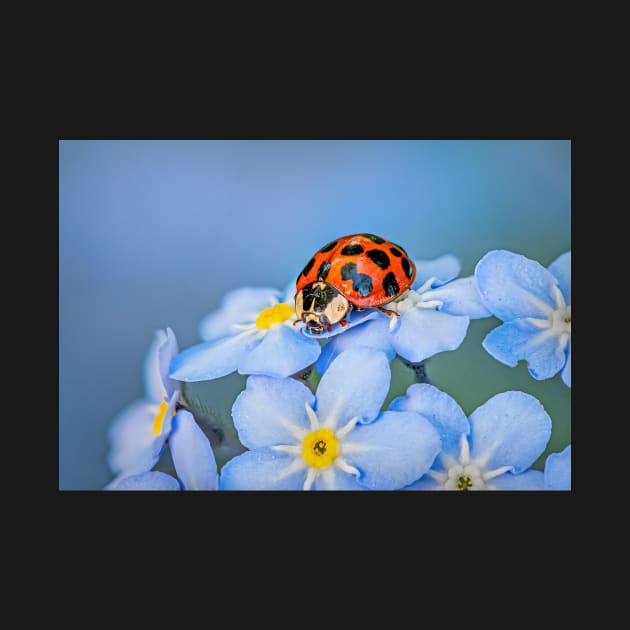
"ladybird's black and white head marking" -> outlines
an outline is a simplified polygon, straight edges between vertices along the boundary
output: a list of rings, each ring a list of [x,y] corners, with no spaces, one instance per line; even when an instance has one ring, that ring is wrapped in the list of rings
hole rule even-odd
[[[350,303],[346,297],[328,283],[318,280],[307,285],[295,295],[295,307],[297,319],[303,321],[310,332],[314,334],[321,334],[325,329],[329,330],[332,325],[341,321],[348,313],[351,307]]]

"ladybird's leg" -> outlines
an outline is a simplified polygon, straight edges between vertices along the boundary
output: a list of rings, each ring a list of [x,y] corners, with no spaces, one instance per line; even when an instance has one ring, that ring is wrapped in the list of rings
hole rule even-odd
[[[377,306],[377,309],[384,313],[390,318],[393,314],[394,315],[398,317],[401,315],[398,312],[381,307],[382,306]]]
[[[339,321],[338,324],[343,327],[348,326],[350,322],[344,319],[343,319]]]
[[[330,333],[332,329],[332,325],[331,324],[327,324],[326,328],[328,333]]]
[[[293,323],[292,325],[294,326],[301,322],[303,320],[299,319],[296,319]]]

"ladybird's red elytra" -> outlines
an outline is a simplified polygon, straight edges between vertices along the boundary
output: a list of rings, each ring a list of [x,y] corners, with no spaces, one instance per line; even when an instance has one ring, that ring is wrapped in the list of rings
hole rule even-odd
[[[296,281],[295,303],[298,320],[303,321],[312,333],[319,334],[325,329],[329,331],[333,323],[346,324],[345,317],[352,308],[358,309],[376,307],[389,314],[393,312],[381,307],[396,299],[412,285],[416,274],[415,265],[402,247],[376,235],[364,233],[340,237],[321,248],[308,261]]]

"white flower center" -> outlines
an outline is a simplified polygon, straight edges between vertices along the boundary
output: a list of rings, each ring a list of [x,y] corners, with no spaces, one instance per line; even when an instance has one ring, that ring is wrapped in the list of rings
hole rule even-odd
[[[428,474],[440,483],[438,489],[447,490],[469,491],[486,490],[496,490],[495,486],[488,482],[492,479],[512,469],[510,465],[491,470],[486,468],[486,463],[492,452],[488,452],[472,461],[468,441],[466,434],[462,434],[460,441],[460,451],[458,459],[443,453],[441,457],[445,465],[445,471],[430,470]]]
[[[554,296],[556,304],[556,308],[549,313],[547,323],[547,327],[555,334],[562,337],[566,335],[565,339],[569,339],[571,335],[571,305],[567,305],[559,286],[554,286]]]
[[[546,319],[531,317],[526,320],[542,331],[542,338],[551,335],[556,336],[558,340],[558,345],[560,349],[564,349],[571,339],[571,305],[567,305],[560,289],[557,285],[554,287],[555,309],[547,304],[540,302],[540,306],[546,315]]]
[[[388,309],[397,312],[401,315],[410,311],[416,308],[439,309],[443,304],[442,300],[432,299],[430,295],[424,295],[431,292],[431,286],[435,279],[434,277],[430,277],[423,285],[417,289],[409,289],[403,293],[400,297],[387,305]]]
[[[550,327],[554,333],[559,335],[566,334],[571,335],[571,305],[567,306],[564,306],[554,310],[550,317],[549,321]]]
[[[472,464],[465,465],[459,464],[455,464],[448,469],[447,473],[448,477],[444,485],[444,489],[466,491],[483,489],[486,485],[484,481],[479,467]]]

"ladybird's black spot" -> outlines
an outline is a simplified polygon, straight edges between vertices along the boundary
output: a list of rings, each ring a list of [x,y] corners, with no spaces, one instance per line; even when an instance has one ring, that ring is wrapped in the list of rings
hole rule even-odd
[[[356,273],[356,263],[346,263],[341,270],[342,279],[347,280],[353,278]]]
[[[364,297],[370,294],[373,288],[371,277],[369,275],[360,273],[357,272],[357,265],[354,263],[346,263],[341,269],[341,275],[344,280],[352,280],[353,285],[352,289]]]
[[[388,297],[393,297],[399,294],[400,288],[393,272],[389,272],[383,280],[383,288]]]
[[[340,253],[341,255],[346,256],[361,254],[364,250],[362,246],[358,244],[349,244],[342,249]]]
[[[412,270],[409,260],[405,257],[404,256],[401,260],[401,264],[404,271],[408,278],[411,278],[413,273]]]
[[[390,247],[389,250],[393,255],[397,257],[401,257],[402,256],[402,252],[398,249],[395,247]]]
[[[369,239],[378,244],[382,244],[386,241],[384,239],[376,235],[367,233],[365,233],[361,235]]]
[[[328,274],[331,267],[331,263],[329,262],[325,262],[320,265],[320,266],[317,273],[317,279],[322,281],[325,280]]]
[[[314,256],[305,266],[300,275],[307,276],[307,275],[313,266],[315,262]],[[298,279],[299,281],[299,277],[298,275]]]
[[[331,251],[336,245],[337,243],[337,241],[333,241],[331,242],[319,250],[319,251],[323,253]]]
[[[388,268],[390,264],[390,260],[386,253],[381,250],[375,249],[367,251],[367,256],[379,267],[382,269]]]

